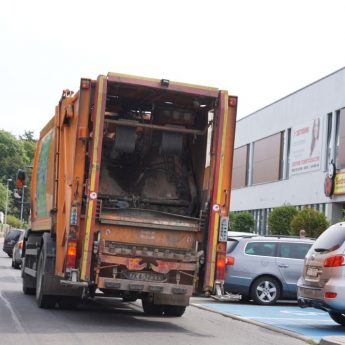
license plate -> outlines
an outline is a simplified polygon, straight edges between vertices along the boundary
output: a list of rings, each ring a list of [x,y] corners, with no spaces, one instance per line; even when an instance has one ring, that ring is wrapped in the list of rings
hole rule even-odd
[[[319,272],[319,269],[315,267],[308,267],[307,270],[307,272],[306,272],[308,276],[315,277],[317,277]]]
[[[151,272],[127,272],[126,275],[127,279],[133,280],[148,281],[162,282],[166,280],[166,276],[162,274]]]

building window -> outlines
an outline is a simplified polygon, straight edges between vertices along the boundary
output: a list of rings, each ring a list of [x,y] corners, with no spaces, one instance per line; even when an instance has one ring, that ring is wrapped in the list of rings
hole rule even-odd
[[[290,158],[291,140],[291,128],[287,129],[286,141],[285,146],[286,144],[286,154],[285,161],[286,159],[285,174],[287,180],[289,177],[290,162]]]
[[[232,187],[233,189],[237,188],[241,188],[247,186],[248,184],[248,177],[249,155],[249,145],[245,145],[243,146],[238,148],[234,150],[233,168],[232,175]]]
[[[257,141],[253,144],[253,184],[257,184],[278,181],[280,177],[281,173],[282,139],[283,134],[281,132]]]
[[[332,139],[331,141],[332,135],[332,113],[328,113],[330,114],[327,114],[327,135],[326,160],[326,171],[328,167],[328,166],[332,159]]]
[[[335,157],[336,167],[339,168],[345,168],[345,108],[344,108],[339,111],[336,112],[336,139],[335,137],[336,142]]]

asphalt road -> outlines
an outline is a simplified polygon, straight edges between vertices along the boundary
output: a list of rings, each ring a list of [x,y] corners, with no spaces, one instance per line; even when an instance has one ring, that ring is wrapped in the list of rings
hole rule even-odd
[[[25,296],[21,291],[21,285],[20,270],[11,269],[11,260],[2,250],[2,244],[0,239],[0,344],[60,344],[67,345],[86,344],[147,345],[177,345],[181,344],[188,345],[232,344],[237,345],[298,345],[305,344],[303,341],[244,322],[225,317],[219,314],[203,310],[190,306],[182,318],[156,317],[147,317],[143,313],[139,302],[131,303],[124,303],[117,300],[100,298],[80,306],[79,310],[69,311],[56,309],[50,310],[39,309],[36,305],[35,296]]]

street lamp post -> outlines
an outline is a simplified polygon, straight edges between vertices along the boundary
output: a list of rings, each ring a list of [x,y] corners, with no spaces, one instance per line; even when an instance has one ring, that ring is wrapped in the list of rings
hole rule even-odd
[[[13,180],[11,179],[7,179],[7,185],[6,196],[5,211],[5,215],[4,224],[7,224],[7,217],[8,205],[8,201],[9,187],[9,183]]]
[[[23,212],[24,198],[24,194],[25,188],[28,186],[24,185],[22,188],[22,195],[21,204],[21,208],[20,219],[23,224]]]

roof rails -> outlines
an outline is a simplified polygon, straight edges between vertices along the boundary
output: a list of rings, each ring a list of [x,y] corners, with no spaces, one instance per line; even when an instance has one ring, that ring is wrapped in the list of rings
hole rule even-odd
[[[262,237],[268,237],[281,238],[285,238],[302,239],[308,239],[315,240],[315,238],[307,237],[294,236],[288,235],[262,235]]]

